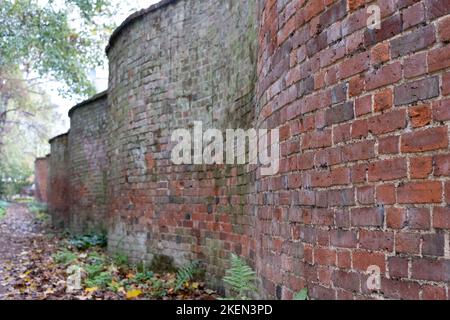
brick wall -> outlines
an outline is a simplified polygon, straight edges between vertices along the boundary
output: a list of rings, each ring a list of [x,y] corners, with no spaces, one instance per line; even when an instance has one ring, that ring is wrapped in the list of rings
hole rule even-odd
[[[37,201],[44,203],[48,202],[47,190],[48,186],[49,170],[49,156],[44,158],[40,158],[36,159],[35,164],[35,197]]]
[[[68,133],[54,138],[49,141],[51,148],[51,154],[49,158],[49,168],[48,201],[48,209],[52,219],[52,224],[58,228],[65,228],[68,226],[69,218],[69,199],[68,201],[69,194],[68,189],[69,183],[67,174],[69,165],[68,142]]]
[[[450,278],[449,223],[449,142],[448,125],[450,105],[449,86],[450,49],[449,45],[450,1],[444,0],[409,1],[352,1],[332,0],[298,1],[265,1],[259,39],[258,80],[258,123],[273,127],[280,126],[283,133],[281,171],[278,176],[257,179],[259,229],[262,236],[261,253],[257,266],[263,279],[265,294],[272,297],[290,298],[293,292],[306,285],[313,298],[346,299],[376,297],[413,299],[448,298],[448,282]],[[365,272],[370,265],[378,265],[382,272],[381,290],[368,291]],[[366,27],[368,4],[379,4],[383,21],[380,30],[371,30]],[[277,229],[269,228],[276,223]]]
[[[247,260],[257,272],[260,297],[290,299],[295,292],[307,286],[313,299],[366,299],[370,298],[449,299],[450,261],[449,225],[450,179],[448,122],[450,118],[450,4],[448,0],[378,0],[297,0],[225,1],[166,0],[132,16],[114,32],[107,50],[110,63],[108,98],[109,114],[94,99],[73,113],[68,147],[78,160],[65,165],[71,169],[70,183],[78,200],[69,202],[88,213],[79,216],[78,225],[102,219],[107,225],[110,251],[126,253],[134,262],[150,262],[160,255],[170,256],[177,265],[195,258],[205,261],[209,281],[218,288],[231,251],[236,252]],[[193,121],[203,121],[205,128],[279,128],[281,143],[280,172],[273,176],[262,176],[259,167],[243,166],[172,165],[170,135],[176,128],[192,128]],[[373,4],[380,6],[382,19],[381,30],[367,28],[367,7]],[[381,289],[369,290],[367,286],[367,269],[376,265],[381,271]],[[87,159],[85,147],[93,146],[96,154]],[[51,163],[59,151],[52,143]],[[99,129],[104,120],[107,133],[105,137]]]
[[[72,232],[85,234],[89,233],[106,231],[106,188],[108,163],[106,155],[107,128],[109,112],[106,92],[97,95],[71,109],[69,113],[71,128],[68,137],[69,166],[67,166],[69,183],[70,205],[69,214],[70,218],[69,227]]]
[[[110,250],[123,250],[135,261],[151,261],[157,255],[170,256],[177,265],[198,257],[205,261],[210,280],[217,283],[224,271],[224,266],[228,264],[229,252],[237,252],[250,260],[254,259],[253,213],[250,199],[254,193],[254,185],[246,167],[188,165],[178,166],[171,163],[170,152],[173,145],[170,141],[171,133],[178,128],[192,129],[193,121],[203,121],[204,128],[250,128],[254,117],[253,89],[255,84],[257,31],[257,8],[254,1],[189,1],[165,1],[134,17],[113,35],[108,51],[110,63],[110,84],[108,95],[112,118],[109,145],[110,170],[108,175],[110,224],[109,235]]]

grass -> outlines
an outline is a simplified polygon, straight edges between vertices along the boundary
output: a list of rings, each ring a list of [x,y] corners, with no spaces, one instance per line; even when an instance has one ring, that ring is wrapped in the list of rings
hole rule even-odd
[[[0,220],[4,218],[6,215],[6,209],[9,205],[9,203],[8,202],[2,201],[0,199]]]

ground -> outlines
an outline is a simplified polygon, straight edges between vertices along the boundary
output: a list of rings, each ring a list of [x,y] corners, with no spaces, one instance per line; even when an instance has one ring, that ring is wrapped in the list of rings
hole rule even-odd
[[[0,300],[69,300],[140,299],[215,299],[216,295],[214,291],[206,289],[201,281],[197,281],[193,278],[180,281],[180,275],[174,273],[156,274],[149,270],[141,270],[123,261],[124,257],[109,257],[103,247],[97,245],[79,246],[81,240],[75,240],[64,237],[50,228],[46,219],[42,219],[42,215],[30,211],[30,204],[13,203],[7,209],[6,217],[0,218]],[[68,283],[75,269],[80,271],[81,287],[68,292]]]

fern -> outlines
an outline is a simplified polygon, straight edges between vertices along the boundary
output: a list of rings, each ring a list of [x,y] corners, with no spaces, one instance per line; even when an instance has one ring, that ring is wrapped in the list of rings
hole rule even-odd
[[[186,282],[190,281],[193,279],[198,267],[199,267],[199,261],[194,261],[179,269],[177,273],[177,278],[176,282],[175,291],[182,289]]]
[[[248,300],[248,294],[257,290],[256,285],[255,287],[256,274],[244,261],[234,254],[231,254],[231,268],[226,271],[226,275],[222,280],[230,287],[231,291],[237,294],[237,296],[233,298],[240,300]]]

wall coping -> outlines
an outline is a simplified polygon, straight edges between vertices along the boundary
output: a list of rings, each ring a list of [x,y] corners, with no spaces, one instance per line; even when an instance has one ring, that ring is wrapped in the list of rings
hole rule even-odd
[[[179,0],[162,0],[157,3],[152,5],[146,9],[142,9],[132,14],[123,21],[120,26],[115,29],[110,37],[109,42],[105,50],[107,56],[110,49],[115,43],[122,32],[125,28],[138,20],[147,14],[158,10],[163,8],[178,1]]]
[[[56,140],[57,140],[66,136],[68,136],[70,131],[66,132],[68,133],[61,134],[50,139],[49,142],[51,144]]]
[[[84,106],[88,105],[88,104],[96,101],[107,97],[107,90],[104,91],[99,93],[80,103],[71,108],[68,113],[69,117],[71,117],[74,111],[79,108]]]

